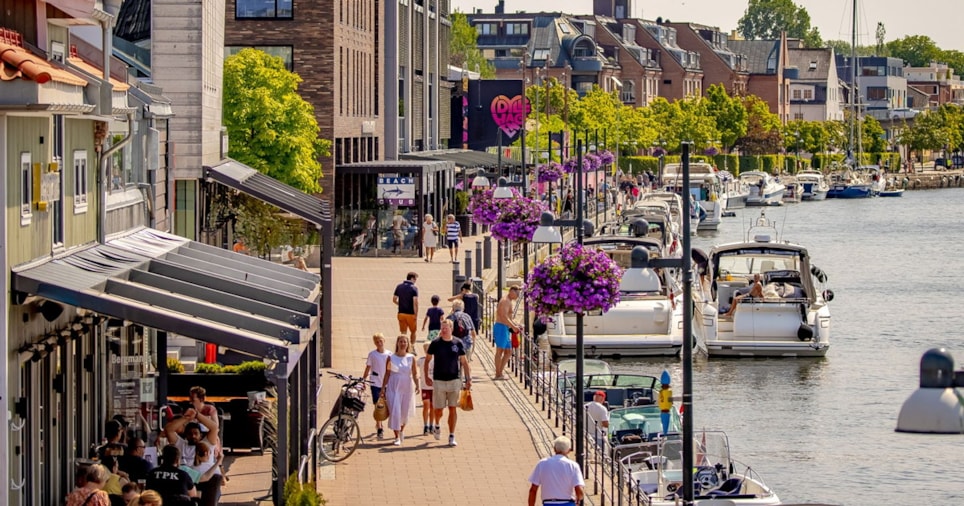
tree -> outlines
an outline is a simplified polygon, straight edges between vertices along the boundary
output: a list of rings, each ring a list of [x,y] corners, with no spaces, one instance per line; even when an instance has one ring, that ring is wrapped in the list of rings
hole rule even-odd
[[[874,118],[870,116],[864,116],[862,119],[862,137],[863,151],[870,153],[880,153],[886,151],[887,144],[884,138],[885,132],[879,122]]]
[[[903,130],[898,137],[898,142],[907,147],[909,155],[926,150],[936,150],[944,148],[949,143],[949,137],[939,113],[927,111],[923,111],[914,118],[913,125]]]
[[[743,17],[738,21],[738,30],[744,38],[751,40],[763,40],[779,39],[782,32],[786,32],[788,37],[802,39],[805,45],[809,47],[822,47],[822,42],[819,32],[816,27],[811,27],[811,17],[805,8],[798,6],[791,0],[749,0],[748,6]]]
[[[823,42],[826,47],[834,49],[834,53],[837,55],[850,56],[851,52],[851,46],[850,42],[841,40],[829,40]],[[877,53],[874,46],[864,46],[858,45],[857,50],[857,56],[873,56]]]
[[[886,44],[888,50],[891,56],[903,59],[907,65],[918,67],[927,66],[933,61],[941,60],[942,52],[930,37],[923,35],[914,35],[891,41]]]
[[[940,60],[945,63],[958,75],[964,75],[964,52],[957,50],[943,50]]]
[[[452,26],[450,36],[450,51],[449,64],[470,71],[478,70],[482,78],[486,79],[495,77],[495,68],[484,56],[477,46],[478,31],[469,23],[465,14],[457,10],[451,15]]]
[[[297,94],[300,77],[286,69],[283,60],[256,49],[245,49],[224,60],[223,85],[223,122],[229,138],[229,156],[271,177],[308,193],[321,192],[319,180],[323,174],[319,157],[330,155],[330,141],[318,137],[320,132],[312,106]],[[296,231],[303,230],[303,224],[285,221],[274,207],[238,194],[226,202],[213,202],[211,215],[234,215],[236,232],[246,238],[250,247],[262,252],[284,244],[307,244],[307,239]]]
[[[775,114],[770,112],[768,104],[757,96],[751,95],[741,98],[748,115],[747,131],[745,136],[738,142],[743,152],[750,155],[776,153],[780,151],[783,146],[783,139],[781,123],[779,117]]]
[[[705,100],[708,113],[715,119],[716,128],[719,133],[723,149],[727,151],[734,146],[738,139],[746,135],[747,127],[747,110],[740,99],[729,95],[721,84],[714,84],[708,88]]]
[[[696,147],[704,147],[708,145],[719,137],[714,118],[709,115],[705,101],[700,97],[691,97],[669,103],[664,97],[657,97],[647,110],[647,114],[655,124],[659,126],[661,140],[665,141],[668,149],[675,152],[683,141],[692,141]]]
[[[886,30],[884,25],[882,22],[878,22],[875,34],[876,46],[876,54],[882,56],[887,56],[883,53],[885,45]]]

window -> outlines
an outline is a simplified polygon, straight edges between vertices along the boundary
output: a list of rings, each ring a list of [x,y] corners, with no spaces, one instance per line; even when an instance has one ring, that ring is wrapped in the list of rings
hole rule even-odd
[[[236,18],[242,19],[247,18],[271,18],[292,19],[292,0],[236,0]]]
[[[887,91],[888,91],[886,87],[867,87],[867,100],[885,100],[887,97]]]
[[[535,49],[532,56],[532,60],[546,60],[549,56],[549,49]]]
[[[813,98],[813,90],[811,89],[807,89],[803,90],[803,98],[806,100],[812,100]]]
[[[243,49],[250,48],[256,49],[264,52],[272,56],[277,57],[282,59],[287,70],[293,71],[293,46],[225,46],[225,58],[238,53]]]
[[[801,97],[801,90],[799,89],[794,89],[792,92],[792,99],[797,100],[799,100]]]
[[[497,35],[497,25],[494,23],[480,23],[476,25],[476,28],[478,35]]]
[[[87,211],[88,195],[88,160],[86,150],[77,150],[73,152],[74,202],[74,214],[80,214]]]
[[[65,47],[63,42],[55,41],[51,41],[51,50],[49,56],[50,61],[56,61],[60,63],[64,63],[65,59]]]
[[[32,160],[30,152],[22,152],[20,157],[21,177],[21,225],[29,224],[32,216],[33,177],[32,170]]]
[[[529,32],[529,25],[526,23],[508,23],[506,26],[506,35],[527,35]]]
[[[794,120],[802,120],[804,119],[804,115],[802,113],[798,112],[796,113],[794,113]]]

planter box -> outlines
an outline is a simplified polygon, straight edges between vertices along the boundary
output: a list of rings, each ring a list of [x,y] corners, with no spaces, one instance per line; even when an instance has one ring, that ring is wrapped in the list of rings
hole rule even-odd
[[[182,373],[180,374],[169,374],[168,381],[168,389],[169,395],[179,396],[188,394],[191,387],[196,386],[201,386],[205,388],[208,396],[231,396],[246,397],[248,391],[263,391],[271,384],[263,374],[192,374]]]

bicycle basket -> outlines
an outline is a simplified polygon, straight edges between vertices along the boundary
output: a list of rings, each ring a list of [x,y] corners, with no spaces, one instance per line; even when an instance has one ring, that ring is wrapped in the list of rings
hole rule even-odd
[[[363,411],[366,404],[363,400],[358,398],[345,396],[342,400],[343,404],[345,408],[354,411],[359,412]]]

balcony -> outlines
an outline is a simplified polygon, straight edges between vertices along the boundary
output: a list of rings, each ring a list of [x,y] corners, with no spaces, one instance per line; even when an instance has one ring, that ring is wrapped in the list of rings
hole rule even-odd
[[[593,57],[573,57],[571,60],[572,71],[577,72],[600,72],[603,67],[603,60]]]

